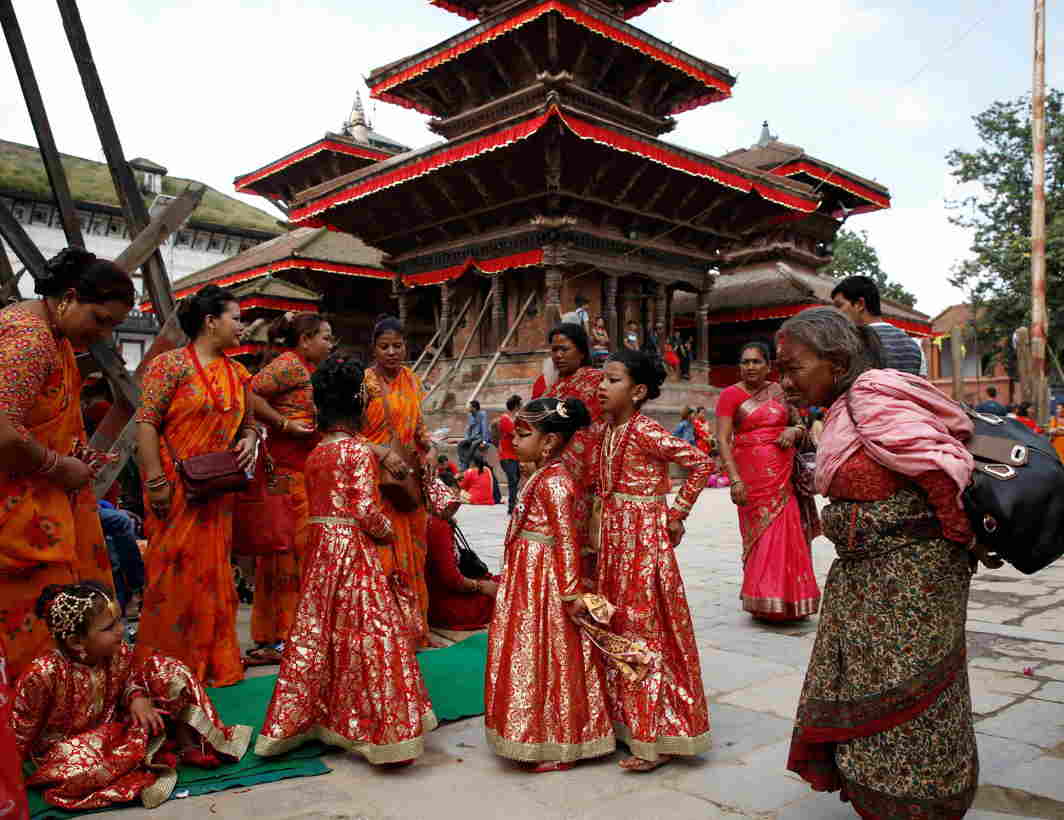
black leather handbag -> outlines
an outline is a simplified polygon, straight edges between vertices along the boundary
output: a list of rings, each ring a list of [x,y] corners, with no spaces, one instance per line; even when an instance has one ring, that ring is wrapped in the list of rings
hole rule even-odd
[[[489,577],[491,574],[489,568],[470,546],[461,529],[452,520],[451,525],[453,529],[458,553],[458,567],[461,574],[467,578],[477,580]]]
[[[1049,441],[1015,420],[968,410],[968,414],[974,425],[973,437],[965,444],[976,460],[970,484],[961,496],[977,539],[1022,573],[1031,574],[1045,567],[1064,555],[1064,465]]]

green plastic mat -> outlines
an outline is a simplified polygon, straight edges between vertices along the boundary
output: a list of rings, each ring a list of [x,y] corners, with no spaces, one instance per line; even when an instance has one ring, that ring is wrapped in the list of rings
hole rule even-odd
[[[437,716],[441,720],[453,720],[482,714],[484,707],[484,673],[486,657],[487,635],[482,632],[450,647],[418,653],[418,661]],[[331,770],[318,758],[329,748],[317,742],[304,745],[282,756],[262,758],[254,754],[254,737],[243,760],[211,770],[181,766],[175,795],[186,791],[192,796],[289,778],[319,775]],[[224,723],[250,725],[258,732],[272,693],[276,675],[248,679],[235,686],[207,690]],[[29,790],[29,804],[32,820],[70,817],[109,810],[70,812],[46,804],[38,790]]]

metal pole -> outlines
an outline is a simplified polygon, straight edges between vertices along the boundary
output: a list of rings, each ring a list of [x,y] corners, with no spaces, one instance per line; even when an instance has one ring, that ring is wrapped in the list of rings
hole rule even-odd
[[[950,339],[951,347],[952,379],[953,397],[956,402],[965,402],[965,396],[963,390],[963,330],[961,326],[957,325],[951,328],[951,335]]]
[[[1031,282],[1032,304],[1031,341],[1032,386],[1037,421],[1042,425],[1048,422],[1048,408],[1045,367],[1046,349],[1046,276],[1045,255],[1046,245],[1045,222],[1045,157],[1046,141],[1045,116],[1045,0],[1034,0],[1034,56],[1031,122],[1032,126],[1032,190],[1031,227]]]

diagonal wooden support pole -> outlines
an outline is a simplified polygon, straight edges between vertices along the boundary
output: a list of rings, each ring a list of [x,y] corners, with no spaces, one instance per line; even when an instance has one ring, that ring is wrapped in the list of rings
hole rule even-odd
[[[87,100],[95,122],[102,146],[131,235],[143,231],[150,221],[147,209],[138,188],[131,168],[125,159],[117,131],[92,54],[82,20],[75,0],[57,0],[58,6],[70,46],[81,77]],[[164,321],[174,308],[175,303],[162,256],[156,250],[143,266],[145,284],[159,319]]]
[[[29,55],[11,0],[0,0],[0,19],[39,146],[50,185],[59,210],[67,244],[76,247],[85,247],[79,220],[71,194]]]
[[[17,288],[18,278],[13,269],[8,258],[6,249],[2,240],[0,240],[0,306],[12,296],[17,295]],[[11,296],[6,295],[10,288]]]

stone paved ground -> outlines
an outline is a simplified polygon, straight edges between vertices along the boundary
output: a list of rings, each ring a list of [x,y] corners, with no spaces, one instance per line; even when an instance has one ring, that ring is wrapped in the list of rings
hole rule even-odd
[[[755,623],[739,610],[740,542],[735,515],[725,490],[708,490],[697,505],[679,552],[697,633],[714,734],[714,749],[702,759],[678,762],[646,775],[623,774],[612,758],[584,764],[569,772],[536,776],[519,770],[494,756],[484,743],[482,719],[460,721],[440,728],[428,738],[426,754],[407,770],[379,772],[360,760],[336,753],[325,758],[332,774],[170,802],[153,811],[125,810],[120,820],[202,817],[321,820],[422,820],[472,820],[476,818],[613,820],[617,818],[676,819],[840,820],[857,816],[833,795],[815,794],[784,769],[792,721],[817,622],[781,628]],[[970,672],[981,762],[981,787],[970,820],[1006,820],[1010,818],[1064,818],[1064,572],[1064,563],[1029,578],[1011,570],[983,571],[974,580],[969,626]],[[490,566],[498,566],[505,523],[504,507],[463,508],[459,517],[464,530]],[[821,582],[833,558],[832,546],[821,538],[814,546],[816,568]]]

